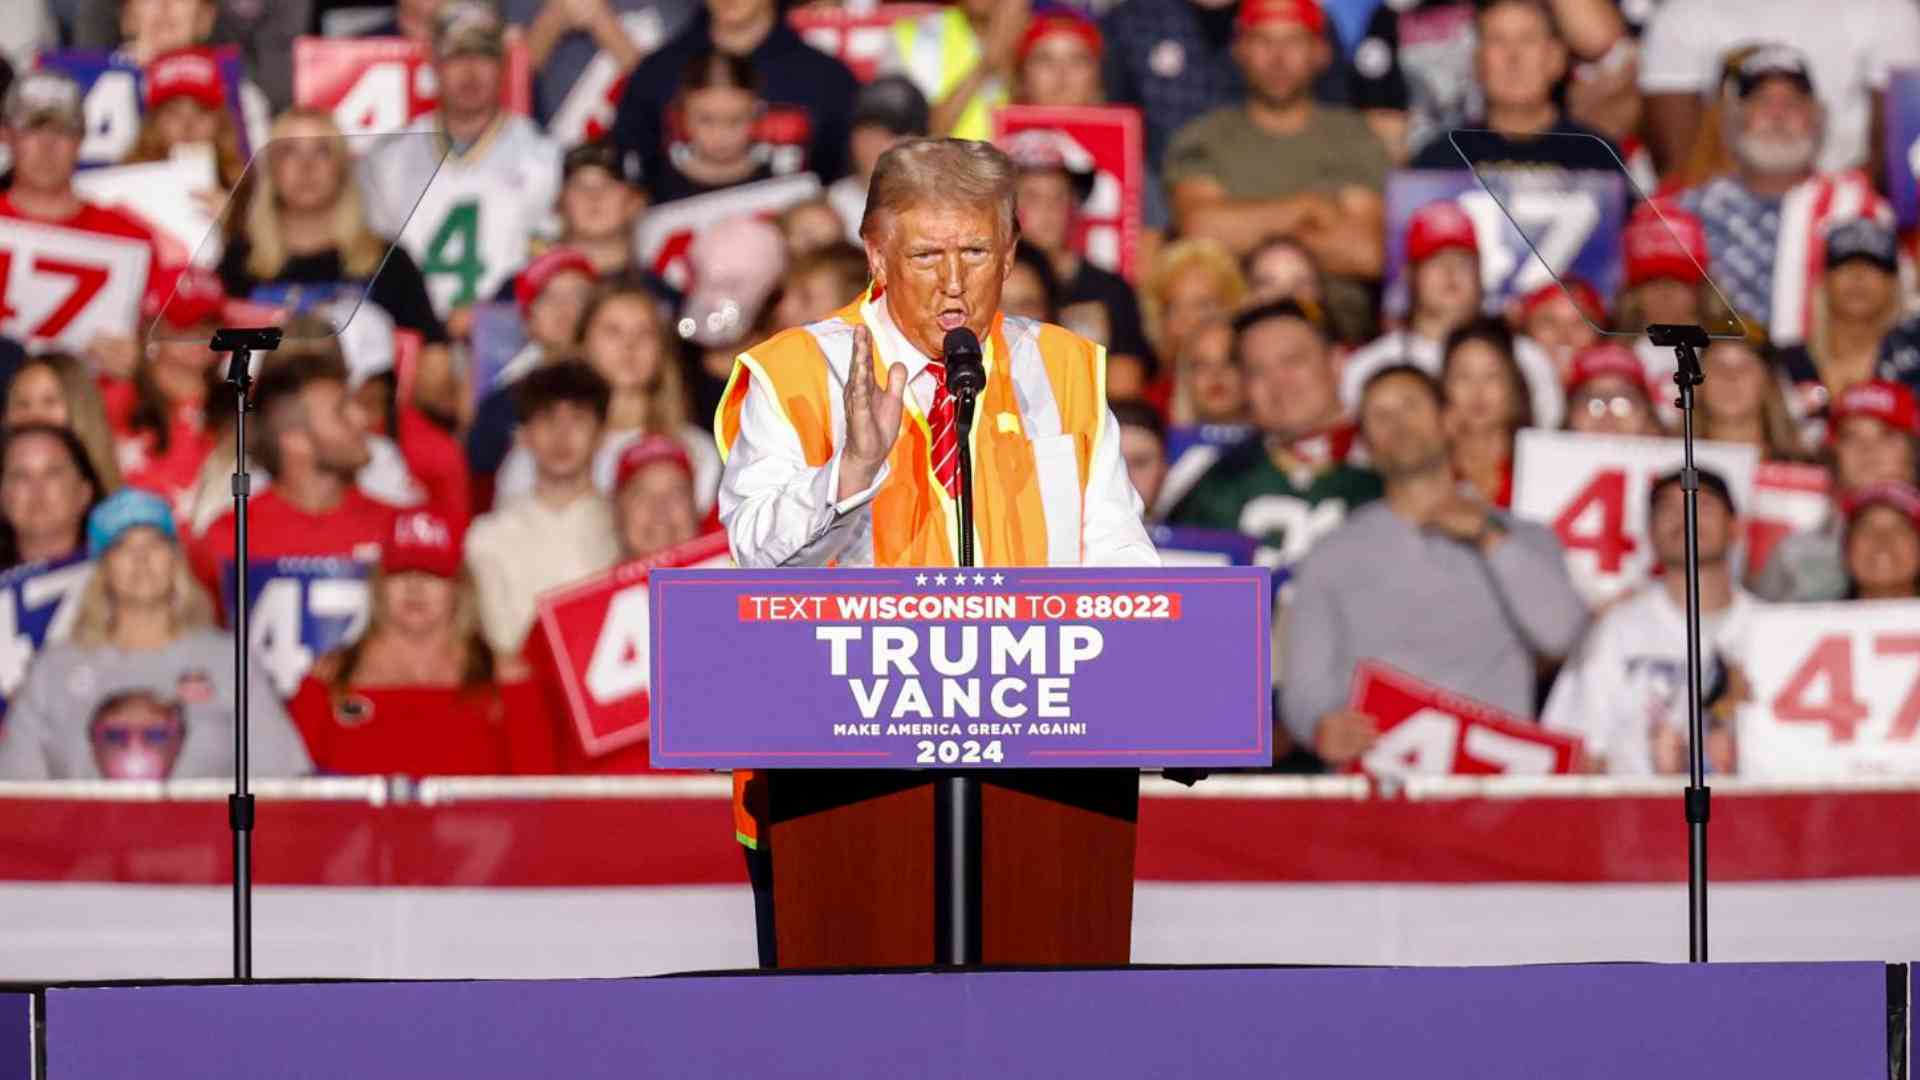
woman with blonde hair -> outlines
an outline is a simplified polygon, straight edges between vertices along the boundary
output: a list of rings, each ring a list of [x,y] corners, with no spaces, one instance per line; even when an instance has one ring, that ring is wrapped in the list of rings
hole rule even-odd
[[[271,139],[253,173],[252,190],[247,197],[242,230],[230,239],[218,271],[230,296],[301,309],[338,299],[348,311],[364,289],[367,301],[380,307],[398,328],[419,333],[427,345],[420,359],[418,397],[449,417],[458,414],[458,382],[447,349],[449,332],[434,312],[423,275],[408,253],[370,229],[353,171],[354,161],[348,142],[328,112],[297,107],[281,115],[272,126]]]
[[[4,412],[0,412],[0,422],[9,427],[37,422],[71,430],[86,450],[88,461],[100,481],[102,498],[119,489],[122,483],[114,437],[96,381],[81,361],[67,354],[47,352],[25,358],[6,388]]]
[[[613,491],[619,457],[628,444],[649,434],[676,437],[686,448],[694,467],[696,505],[703,515],[712,507],[717,491],[720,463],[711,433],[691,421],[691,404],[677,344],[656,299],[642,284],[625,282],[604,286],[589,303],[580,325],[579,356],[611,385],[613,392],[608,418],[593,463],[594,483],[603,494]],[[533,490],[534,470],[532,456],[517,445],[507,455],[496,477],[495,503]]]
[[[319,660],[289,705],[320,772],[356,774],[475,775],[554,772],[556,726],[538,686],[528,681],[500,682],[491,650],[481,634],[472,584],[461,571],[460,535],[444,517],[422,510],[401,515],[370,584],[371,618],[359,640]]]
[[[1827,406],[1851,386],[1874,378],[1883,342],[1900,321],[1901,294],[1898,265],[1898,241],[1892,229],[1867,217],[1836,223],[1825,235],[1825,272],[1813,289],[1810,323],[1805,343],[1781,350],[1778,361],[1791,388],[1791,404],[1809,446],[1825,441]]]
[[[246,168],[239,125],[229,102],[213,51],[201,47],[173,50],[153,58],[145,67],[146,105],[137,139],[124,160],[128,164],[168,161],[179,147],[206,146],[213,156],[220,191],[207,193],[211,201],[210,210],[217,212],[241,182]]]
[[[69,641],[48,646],[36,656],[0,730],[0,779],[128,778],[152,780],[232,774],[235,688],[231,637],[213,628],[210,603],[191,575],[177,537],[170,505],[157,495],[129,488],[102,502],[87,518],[88,550],[97,566],[84,592]],[[250,677],[251,767],[255,776],[294,776],[310,771],[309,755],[261,671]]]
[[[1209,323],[1233,317],[1247,295],[1247,286],[1238,263],[1225,247],[1208,238],[1188,237],[1162,247],[1149,268],[1142,288],[1143,314],[1149,339],[1157,356],[1176,357],[1185,353],[1191,334]]]
[[[1789,407],[1773,361],[1774,353],[1758,321],[1744,316],[1745,337],[1713,340],[1701,359],[1707,379],[1697,391],[1697,435],[1703,439],[1753,446],[1760,451],[1763,461],[1809,461],[1808,449]]]

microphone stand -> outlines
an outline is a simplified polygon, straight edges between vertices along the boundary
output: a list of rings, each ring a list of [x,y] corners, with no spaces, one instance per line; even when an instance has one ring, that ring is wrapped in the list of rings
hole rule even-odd
[[[942,776],[936,786],[936,950],[938,963],[955,967],[980,962],[981,829],[979,780],[964,768]],[[954,389],[958,446],[958,565],[964,569],[974,567],[973,530],[973,495],[970,438],[977,392],[969,385]]]
[[[235,759],[234,790],[228,800],[234,869],[232,891],[234,980],[252,980],[252,885],[251,840],[255,820],[253,795],[248,791],[249,679],[248,648],[248,548],[247,533],[250,478],[246,468],[246,417],[251,380],[250,369],[253,352],[275,351],[283,336],[279,327],[239,329],[227,328],[216,331],[210,343],[211,351],[231,353],[225,381],[235,389],[235,461],[232,485],[234,508],[235,617],[234,622],[234,737]]]
[[[1707,826],[1710,814],[1710,788],[1705,784],[1704,725],[1700,704],[1701,684],[1699,572],[1697,504],[1699,477],[1694,462],[1694,389],[1705,380],[1696,350],[1707,348],[1709,337],[1699,326],[1659,324],[1646,328],[1653,345],[1673,348],[1677,363],[1674,381],[1680,394],[1676,403],[1682,414],[1683,467],[1680,474],[1684,511],[1684,550],[1686,585],[1688,749],[1689,784],[1684,793],[1684,809],[1689,831],[1689,963],[1708,962]]]

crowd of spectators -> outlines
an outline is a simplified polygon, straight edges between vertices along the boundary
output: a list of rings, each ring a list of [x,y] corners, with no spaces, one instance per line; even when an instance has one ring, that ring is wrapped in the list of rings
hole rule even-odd
[[[1739,702],[1741,625],[1767,603],[1920,597],[1920,329],[1909,245],[1889,198],[1914,177],[1886,139],[1895,71],[1920,65],[1920,0],[1094,0],[1091,7],[999,0],[904,6],[860,57],[827,53],[800,32],[815,6],[744,0],[415,0],[362,9],[329,0],[18,0],[0,27],[0,380],[0,543],[8,636],[0,666],[0,778],[213,776],[230,767],[232,668],[221,632],[234,607],[230,474],[241,457],[252,475],[250,552],[270,576],[255,602],[254,767],[261,774],[599,771],[645,767],[645,756],[584,754],[535,627],[541,594],[713,534],[720,461],[710,423],[740,353],[780,329],[829,317],[867,289],[859,220],[876,159],[907,137],[997,138],[1018,166],[1019,244],[1005,314],[1061,323],[1103,345],[1128,471],[1169,551],[1207,535],[1240,534],[1276,572],[1276,765],[1344,768],[1375,745],[1381,724],[1348,701],[1355,666],[1371,659],[1585,742],[1582,769],[1638,774],[1684,770],[1681,484],[1653,479],[1644,517],[1655,572],[1602,606],[1581,595],[1555,530],[1514,512],[1516,453],[1529,428],[1644,439],[1677,436],[1671,353],[1644,340],[1648,324],[1716,327],[1695,420],[1700,437],[1751,448],[1760,461],[1826,469],[1829,510],[1756,561],[1741,556],[1741,499],[1718,472],[1700,481],[1700,589],[1715,698]],[[1607,266],[1535,274],[1469,172],[1625,170],[1589,241]],[[92,170],[199,159],[211,186],[187,194],[218,233],[216,259],[140,211],[88,195]],[[346,102],[316,104],[300,37],[394,39],[424,59],[403,81],[364,78]],[[1055,130],[996,135],[996,112],[1011,105],[1137,114],[1138,161],[1099,164]],[[233,392],[206,341],[216,327],[268,311],[287,343],[258,362],[247,445],[235,446]],[[1121,198],[1128,258],[1087,238]],[[1734,769],[1733,728],[1717,707],[1709,756]],[[1403,206],[1400,183],[1417,174],[1454,192]],[[376,138],[353,128],[367,109],[401,119]],[[44,601],[56,581],[76,583],[49,619]],[[104,271],[72,263],[97,247]]]

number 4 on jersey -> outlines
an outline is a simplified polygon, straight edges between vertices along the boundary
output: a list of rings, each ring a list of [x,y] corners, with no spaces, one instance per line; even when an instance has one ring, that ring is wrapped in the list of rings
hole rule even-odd
[[[429,242],[421,271],[429,279],[445,275],[455,277],[460,285],[449,302],[450,307],[463,307],[476,301],[479,282],[487,271],[480,247],[480,208],[477,200],[465,200],[452,206]]]

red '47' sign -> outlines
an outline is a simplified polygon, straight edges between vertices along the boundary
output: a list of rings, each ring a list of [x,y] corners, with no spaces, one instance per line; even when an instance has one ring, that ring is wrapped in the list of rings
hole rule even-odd
[[[1048,138],[1071,167],[1093,172],[1093,189],[1081,209],[1079,233],[1071,241],[1090,263],[1133,281],[1136,274],[1135,258],[1141,227],[1141,206],[1146,179],[1140,114],[1132,108],[1119,106],[1059,107],[1010,105],[994,113],[994,138],[1004,148],[1014,136]]]
[[[1597,607],[1647,580],[1655,560],[1648,538],[1648,501],[1653,481],[1680,466],[1683,452],[1678,440],[1523,429],[1519,434],[1515,452],[1513,511],[1520,516],[1549,524],[1566,550],[1569,574],[1589,604]],[[1724,443],[1701,442],[1696,445],[1697,465],[1716,471],[1727,482],[1737,506],[1750,508],[1758,454],[1753,448]]]
[[[653,568],[726,566],[729,558],[725,534],[716,531],[648,559],[632,561],[575,584],[541,595],[538,604],[538,627],[553,658],[566,700],[569,715],[586,757],[597,757],[649,738],[650,607],[647,577]]]
[[[430,57],[423,46],[404,38],[342,39],[304,36],[295,41],[293,56],[293,91],[296,106],[328,110],[347,136],[395,132],[437,107],[439,91]],[[513,113],[528,115],[531,110],[530,64],[525,43],[516,33],[508,36],[505,76],[502,83],[502,104]]]
[[[1367,661],[1356,666],[1350,707],[1373,717],[1378,723],[1381,737],[1353,768],[1382,778],[1437,775],[1558,774],[1572,772],[1580,741],[1546,729],[1481,702],[1436,687],[1388,665]]]
[[[1756,610],[1740,659],[1751,685],[1751,699],[1742,711],[1737,734],[1739,772],[1761,778],[1821,779],[1848,776],[1920,773],[1920,601],[1888,601],[1764,606]]]

